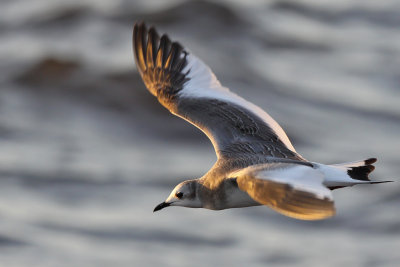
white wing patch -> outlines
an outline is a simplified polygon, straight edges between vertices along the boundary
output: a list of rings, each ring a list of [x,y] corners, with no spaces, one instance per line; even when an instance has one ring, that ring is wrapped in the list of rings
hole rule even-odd
[[[178,94],[183,97],[194,98],[205,98],[218,99],[233,103],[243,107],[252,112],[269,125],[269,126],[287,147],[294,152],[296,152],[285,132],[280,126],[272,117],[259,107],[252,103],[247,101],[231,91],[227,88],[222,86],[210,68],[199,59],[189,52],[187,58],[187,64],[183,70],[183,73],[189,72],[187,76],[190,80],[186,82],[182,90]]]
[[[257,176],[262,179],[266,179],[271,180],[277,182],[286,183],[290,185],[295,189],[315,194],[318,198],[322,199],[326,198],[333,201],[332,193],[328,188],[323,185],[324,175],[319,171],[310,167],[306,166],[302,166],[298,165],[298,166],[291,167],[284,169],[268,171],[266,170],[260,172]]]
[[[304,165],[289,164],[285,165],[288,167],[270,169],[264,164],[259,165],[255,165],[244,169],[236,173],[229,175],[233,177],[240,176],[250,173],[254,174],[254,178],[272,181],[279,183],[287,184],[297,190],[306,192],[314,194],[317,198],[322,199],[327,199],[332,201],[333,199],[331,191],[323,184],[324,180],[324,174],[318,170]]]
[[[282,163],[275,164],[261,164],[252,166],[244,169],[234,174],[238,185],[239,189],[245,192],[258,203],[265,205],[284,215],[298,219],[307,220],[319,220],[328,218],[336,214],[331,192],[322,184],[323,180],[323,174],[317,170],[307,166],[294,164]]]

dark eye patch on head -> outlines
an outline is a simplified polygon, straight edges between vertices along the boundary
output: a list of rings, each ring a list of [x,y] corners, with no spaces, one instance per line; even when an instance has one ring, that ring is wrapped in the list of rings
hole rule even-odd
[[[179,199],[181,199],[183,197],[183,193],[181,192],[176,192],[175,196]]]

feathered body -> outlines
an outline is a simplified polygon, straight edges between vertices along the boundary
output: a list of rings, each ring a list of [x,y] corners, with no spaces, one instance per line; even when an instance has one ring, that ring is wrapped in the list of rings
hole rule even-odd
[[[366,183],[376,183],[369,180],[368,175],[373,169],[374,158],[356,162],[333,165],[326,165],[309,161],[297,153],[286,134],[276,121],[260,108],[237,95],[221,85],[209,67],[178,43],[172,41],[165,35],[160,37],[154,28],[147,29],[145,24],[135,24],[133,36],[133,47],[136,64],[146,86],[159,102],[173,114],[182,118],[194,125],[204,132],[212,142],[218,158],[213,167],[201,178],[184,182],[175,187],[166,201],[157,206],[155,210],[174,205],[218,210],[222,209],[260,205],[266,205],[283,214],[294,218],[310,220],[323,219],[334,215],[335,211],[331,190],[343,187]]]

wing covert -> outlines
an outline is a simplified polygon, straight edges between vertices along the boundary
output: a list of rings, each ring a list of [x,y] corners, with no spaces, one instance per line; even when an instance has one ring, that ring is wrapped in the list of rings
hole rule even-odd
[[[325,219],[335,214],[335,209],[331,191],[323,185],[323,174],[309,166],[295,164],[281,163],[275,163],[271,164],[263,164],[251,166],[233,174],[237,178],[237,182],[240,189],[248,193],[250,197],[261,204],[265,205],[280,213],[293,218],[305,220],[316,220]]]

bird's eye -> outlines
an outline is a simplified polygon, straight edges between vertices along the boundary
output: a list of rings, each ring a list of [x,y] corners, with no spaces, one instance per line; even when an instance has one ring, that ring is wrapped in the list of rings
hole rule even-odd
[[[176,192],[175,196],[179,199],[181,199],[183,197],[183,193],[181,192]]]

